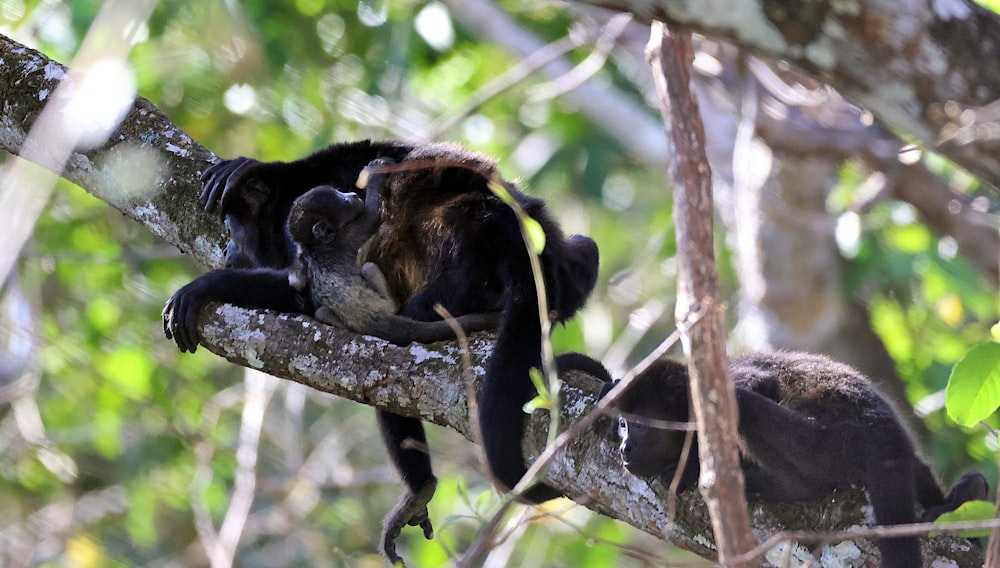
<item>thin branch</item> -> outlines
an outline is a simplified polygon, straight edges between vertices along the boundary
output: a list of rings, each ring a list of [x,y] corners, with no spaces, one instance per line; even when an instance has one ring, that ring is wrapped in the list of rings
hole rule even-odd
[[[598,38],[594,49],[585,59],[566,74],[545,84],[530,88],[528,95],[529,101],[538,102],[557,98],[577,88],[603,68],[611,51],[615,46],[618,39],[632,20],[632,15],[625,13],[621,13],[614,16],[603,26]]]
[[[571,34],[547,45],[520,61],[514,66],[481,88],[469,98],[465,102],[461,108],[441,119],[431,127],[425,138],[429,140],[435,140],[449,132],[462,120],[474,112],[489,101],[520,83],[534,72],[551,62],[561,57],[579,45],[578,41]]]
[[[693,49],[689,32],[669,32],[665,25],[658,22],[653,24],[648,53],[664,120],[669,126],[669,139],[674,150],[670,170],[674,188],[674,211],[679,271],[676,316],[685,332],[682,337],[689,368],[692,404],[698,425],[701,469],[699,486],[710,513],[720,563],[735,566],[750,565],[733,562],[733,558],[753,548],[755,541],[751,532],[738,449],[736,396],[732,382],[728,380],[722,306],[717,304],[718,278],[713,249],[713,204],[711,174],[705,152],[705,135],[698,105],[690,86]],[[702,312],[707,317],[696,324],[692,316]]]
[[[227,560],[224,564],[212,568],[225,568],[232,566],[236,551],[254,499],[256,484],[256,467],[261,431],[266,410],[277,383],[273,378],[247,368],[245,375],[245,396],[239,437],[236,454],[237,464],[236,476],[229,506],[219,530],[217,544],[220,549],[220,556]]]

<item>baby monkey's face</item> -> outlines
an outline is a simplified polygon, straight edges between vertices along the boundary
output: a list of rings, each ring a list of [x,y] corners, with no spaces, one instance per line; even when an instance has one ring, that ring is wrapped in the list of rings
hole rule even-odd
[[[301,245],[332,241],[338,237],[343,229],[362,216],[365,212],[364,201],[354,193],[344,193],[329,185],[322,185],[313,188],[295,200],[289,213],[288,226],[292,239]]]

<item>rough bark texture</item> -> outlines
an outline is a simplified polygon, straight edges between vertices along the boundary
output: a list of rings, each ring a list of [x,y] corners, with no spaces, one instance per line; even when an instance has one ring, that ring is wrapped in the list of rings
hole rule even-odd
[[[733,385],[728,378],[723,306],[717,302],[718,276],[713,247],[714,204],[710,170],[705,153],[705,135],[697,102],[691,90],[691,66],[694,55],[690,32],[673,33],[657,21],[652,27],[648,54],[672,151],[670,174],[672,180],[679,273],[676,314],[690,374],[692,404],[698,425],[700,470],[699,486],[710,513],[720,564],[729,565],[734,558],[755,548],[746,503],[738,447],[736,398]],[[733,566],[752,566],[751,561]]]
[[[71,181],[145,226],[206,266],[217,267],[222,266],[222,251],[226,237],[221,218],[205,213],[197,202],[201,189],[199,174],[215,156],[183,132],[146,99],[137,98],[130,112],[104,145],[96,149],[74,152],[63,169],[40,160],[40,165]],[[65,67],[35,51],[0,35],[0,149],[19,155],[31,127],[60,82],[76,80]],[[121,178],[130,166],[123,161],[136,149],[147,154],[160,167],[158,172],[146,172],[147,187],[123,186]]]
[[[685,26],[709,36],[723,38],[766,57],[787,61],[829,84],[884,122],[949,158],[995,187],[1000,187],[1000,125],[989,105],[1000,98],[1000,16],[967,0],[861,0],[800,2],[796,0],[737,0],[724,2],[697,0],[577,0],[582,3],[631,12],[646,23],[655,19]]]
[[[346,333],[301,316],[220,306],[202,313],[201,332],[207,348],[235,363],[360,402],[445,425],[468,436],[470,430],[465,403],[466,390],[455,370],[460,366],[455,345],[396,347],[380,340]],[[183,133],[146,100],[140,99],[107,144],[96,150],[76,153],[61,175],[124,212],[209,267],[220,266],[224,229],[219,219],[202,212],[196,201],[200,190],[199,173],[214,156]],[[622,470],[605,427],[579,438],[548,470],[545,482],[561,488],[584,505],[709,557],[713,554],[711,530],[706,510],[696,492],[681,494],[676,519],[668,521],[665,505],[666,489],[657,483],[647,484]],[[48,94],[65,75],[64,67],[0,35],[0,148],[16,154]],[[826,529],[864,524],[863,497],[852,491],[816,504],[751,508],[755,536],[761,538],[783,529]],[[117,164],[125,148],[137,148],[153,153],[165,168],[142,196],[122,191]],[[595,379],[572,373],[566,379],[561,402],[562,424],[571,424],[590,409],[600,387]],[[870,541],[859,540],[824,549],[824,565],[873,566],[878,554]],[[950,559],[965,567],[981,564],[981,554],[959,538],[936,537],[927,541],[927,559]],[[546,440],[547,417],[537,412],[531,419],[525,443],[526,456],[537,457]],[[489,336],[480,336],[472,342],[473,375],[481,379],[492,343]],[[794,557],[805,557],[810,549],[795,546]]]

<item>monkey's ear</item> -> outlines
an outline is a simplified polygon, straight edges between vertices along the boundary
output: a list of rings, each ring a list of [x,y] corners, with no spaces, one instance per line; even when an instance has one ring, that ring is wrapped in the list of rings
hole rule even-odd
[[[611,391],[614,386],[618,384],[617,380],[610,382],[605,382],[601,389],[601,390],[598,396],[598,400],[602,399]]]
[[[315,223],[312,228],[313,237],[318,241],[326,240],[332,236],[334,232],[334,228],[329,223],[324,220],[322,220]]]

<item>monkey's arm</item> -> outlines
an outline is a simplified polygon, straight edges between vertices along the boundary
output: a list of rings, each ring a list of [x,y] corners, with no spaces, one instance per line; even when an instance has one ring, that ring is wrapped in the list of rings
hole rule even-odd
[[[180,289],[166,303],[162,313],[164,333],[168,339],[174,339],[180,350],[194,352],[199,342],[197,327],[198,312],[209,302],[223,302],[250,308],[271,309],[284,312],[304,313],[307,299],[289,284],[288,271],[267,269],[223,269],[206,273]]]
[[[854,439],[856,431],[829,428],[781,406],[769,398],[748,389],[737,387],[737,401],[739,408],[739,432],[752,459],[758,465],[747,467],[745,477],[747,499],[757,501],[790,502],[824,498],[836,485],[847,486],[861,478],[850,455],[859,455],[850,444],[863,443],[864,439]]]
[[[222,213],[226,213],[238,196],[242,187],[252,180],[259,180],[273,192],[268,198],[281,203],[288,203],[317,185],[330,184],[347,192],[354,186],[359,172],[367,165],[377,158],[385,156],[398,161],[412,150],[413,145],[397,141],[385,141],[381,142],[364,141],[335,144],[304,158],[289,162],[261,162],[252,158],[242,157],[223,161],[208,168],[202,175],[203,191],[199,200],[208,211],[221,204]]]

